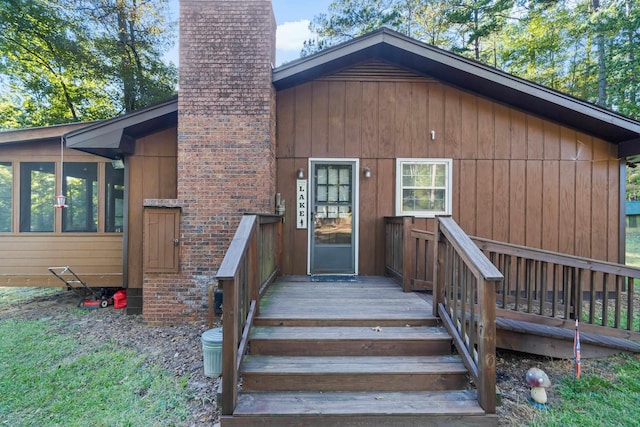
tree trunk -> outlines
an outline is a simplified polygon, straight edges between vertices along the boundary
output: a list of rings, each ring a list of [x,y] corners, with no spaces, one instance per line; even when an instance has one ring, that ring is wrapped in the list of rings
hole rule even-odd
[[[601,106],[606,106],[606,98],[607,82],[606,69],[605,46],[605,39],[603,34],[598,31],[596,38],[596,43],[598,54],[598,95],[597,104]],[[597,14],[599,12],[600,0],[592,0],[593,12]],[[599,21],[598,16],[597,19]]]

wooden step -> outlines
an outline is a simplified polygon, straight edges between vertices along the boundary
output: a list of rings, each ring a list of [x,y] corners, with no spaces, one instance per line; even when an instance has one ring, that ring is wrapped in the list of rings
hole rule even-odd
[[[456,390],[454,391],[384,392],[263,392],[241,393],[233,417],[223,417],[221,421],[222,427],[259,426],[296,426],[317,427],[334,426],[338,427],[391,426],[421,427],[426,426],[497,426],[497,417],[493,415],[486,415],[477,403],[475,390]]]
[[[467,383],[467,372],[459,356],[444,356],[400,357],[332,357],[246,356],[241,369],[244,391],[364,391],[410,391],[463,389]]]
[[[439,327],[388,327],[253,327],[250,337],[252,355],[309,356],[413,356],[444,355],[451,354],[452,339],[445,328]]]

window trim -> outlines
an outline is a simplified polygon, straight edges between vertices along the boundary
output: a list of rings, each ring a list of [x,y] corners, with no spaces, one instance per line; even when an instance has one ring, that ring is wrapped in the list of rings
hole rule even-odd
[[[396,216],[410,216],[428,218],[433,218],[439,215],[452,215],[453,172],[452,174],[453,160],[449,158],[396,158],[396,172],[395,170],[396,179],[395,212]],[[446,168],[445,207],[444,211],[404,211],[402,201],[403,188],[402,181],[402,166],[407,163],[412,164],[444,164]]]

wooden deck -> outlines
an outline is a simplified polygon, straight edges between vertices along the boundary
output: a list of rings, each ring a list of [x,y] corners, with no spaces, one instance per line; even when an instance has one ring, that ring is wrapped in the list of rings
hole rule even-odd
[[[259,313],[249,335],[250,354],[244,357],[241,369],[242,387],[233,416],[222,416],[222,426],[281,426],[288,425],[321,426],[402,426],[457,425],[497,426],[497,416],[484,412],[478,403],[475,390],[469,388],[467,371],[460,357],[452,352],[452,338],[433,315],[430,298],[414,293],[405,293],[392,279],[383,277],[359,277],[350,281],[315,281],[308,277],[282,277],[271,285],[261,300]]]

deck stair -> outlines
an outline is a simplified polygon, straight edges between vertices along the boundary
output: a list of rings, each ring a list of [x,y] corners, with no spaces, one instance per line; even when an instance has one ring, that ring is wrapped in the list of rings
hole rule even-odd
[[[469,389],[467,371],[459,356],[453,354],[451,337],[432,315],[430,303],[413,294],[402,293],[398,286],[382,277],[357,283],[314,283],[280,280],[267,293],[261,302],[261,314],[255,320],[249,341],[250,353],[245,357],[241,369],[242,387],[233,416],[222,417],[222,426],[407,426],[453,425],[496,426],[497,418],[484,412],[477,402],[475,390]]]

